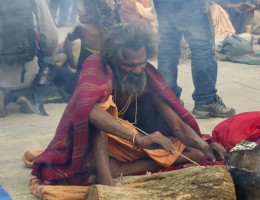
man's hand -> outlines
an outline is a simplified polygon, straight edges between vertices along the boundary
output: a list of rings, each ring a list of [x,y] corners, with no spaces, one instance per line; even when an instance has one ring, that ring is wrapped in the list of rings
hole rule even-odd
[[[224,148],[221,144],[214,142],[207,146],[207,148],[202,149],[203,154],[204,153],[208,160],[215,162],[217,160],[224,160],[224,159],[227,154],[226,150]]]
[[[149,149],[156,149],[160,148],[170,152],[171,154],[175,154],[175,149],[172,143],[167,137],[163,136],[160,132],[157,131],[153,133],[148,135],[144,136],[140,134],[137,134],[136,137],[135,142],[139,147]]]
[[[253,4],[249,2],[241,2],[237,4],[234,4],[232,8],[232,9],[239,13],[243,14],[244,13],[252,11],[256,9],[256,5]]]

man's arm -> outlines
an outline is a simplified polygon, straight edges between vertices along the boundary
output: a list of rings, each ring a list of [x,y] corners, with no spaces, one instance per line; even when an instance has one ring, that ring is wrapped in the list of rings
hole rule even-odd
[[[164,149],[174,154],[175,149],[171,141],[160,133],[158,132],[145,136],[141,134],[137,134],[134,138],[134,133],[129,130],[125,127],[120,124],[115,118],[106,111],[101,108],[97,105],[95,105],[91,111],[89,117],[89,119],[90,123],[103,132],[112,134],[122,138],[130,142],[133,142],[133,138],[135,139],[135,144],[143,148],[151,148],[153,144],[157,144],[160,146]]]
[[[153,99],[156,105],[164,118],[164,119],[172,131],[174,136],[181,141],[186,145],[202,151],[207,157],[209,159],[214,161],[216,159],[214,155],[214,150],[218,152],[219,155],[223,160],[226,152],[223,147],[216,143],[211,144],[213,145],[208,145],[202,138],[193,131],[193,129],[184,122],[182,120],[174,110],[160,97],[156,94],[153,94]]]
[[[220,4],[223,8],[228,9],[230,9],[242,14],[248,12],[250,12],[258,8],[257,7],[255,4],[254,4],[250,2],[243,2],[231,3],[227,1],[219,0],[215,0],[216,3]]]

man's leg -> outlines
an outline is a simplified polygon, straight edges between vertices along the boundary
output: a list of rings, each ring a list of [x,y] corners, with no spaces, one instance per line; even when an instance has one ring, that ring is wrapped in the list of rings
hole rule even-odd
[[[58,7],[60,0],[50,0],[49,2],[49,6],[50,12],[54,22],[55,22],[58,9]]]
[[[156,163],[152,159],[148,157],[146,158],[128,162],[123,162],[119,161],[114,158],[110,157],[109,162],[110,162],[110,166],[112,177],[115,178],[119,177],[122,175],[124,176],[129,175],[134,175],[143,172],[145,172],[160,168],[162,168],[161,166]]]
[[[76,0],[72,0],[71,10],[70,15],[70,22],[73,24],[77,23],[76,22],[77,17],[78,13],[78,1]]]
[[[132,175],[137,174],[142,172],[151,171],[151,170],[163,168],[163,167],[159,165],[154,161],[150,158],[146,158],[133,161],[129,162],[121,162],[111,157],[110,156],[109,162],[110,160],[110,166],[112,177],[115,178],[119,177],[122,175],[126,176],[127,175]],[[196,149],[188,147],[186,147],[182,153],[185,156],[198,163],[202,162],[202,161],[206,160],[206,158],[204,154],[200,151]],[[181,156],[179,156],[175,162],[174,161],[173,165],[191,163],[190,161],[185,158]]]
[[[67,26],[66,25],[69,15],[70,1],[71,0],[62,0],[64,1],[60,1],[60,5],[58,6],[60,6],[59,19],[59,24],[58,22],[59,27]]]
[[[207,159],[203,153],[204,152],[200,152],[202,151],[189,147],[186,147],[182,153],[182,155],[183,155],[196,162],[199,163]],[[180,155],[174,163],[174,165],[179,164],[183,164],[190,163],[190,161],[185,158],[181,156]]]
[[[232,108],[226,107],[221,98],[216,95],[217,66],[217,63],[214,57],[215,51],[214,43],[214,39],[210,22],[210,15],[205,11],[204,2],[197,0],[191,1],[193,2],[182,1],[182,12],[185,13],[183,17],[177,17],[180,28],[183,32],[189,44],[192,53],[191,57],[192,61],[192,76],[195,89],[193,94],[193,98],[195,102],[195,107],[193,110],[193,114],[198,117],[202,118],[217,117],[227,117],[232,116],[236,111]]]
[[[248,12],[243,15],[242,24],[242,28],[241,26],[242,31],[240,32],[244,33],[248,33],[252,34],[253,32],[253,23],[254,15],[254,11],[250,11],[252,12]]]
[[[175,13],[175,17],[176,23],[178,27],[183,33],[188,43],[192,53],[191,55],[192,67],[192,76],[195,89],[193,96],[194,101],[200,103],[207,103],[213,101],[216,94],[216,89],[215,89],[217,74],[217,63],[214,57],[215,50],[214,47],[214,39],[212,34],[210,25],[208,17],[208,13],[205,13],[203,1],[197,0],[191,1],[183,1],[178,3],[180,8],[178,12]]]
[[[157,164],[151,159],[147,157],[147,158],[137,160],[129,162],[122,162],[115,159],[116,158],[109,157],[108,152],[108,141],[107,134],[103,133],[99,131],[96,131],[93,135],[93,152],[95,163],[95,168],[96,168],[99,179],[99,183],[101,184],[108,185],[114,185],[114,183],[112,177],[115,178],[119,177],[122,175],[131,175],[152,170],[153,169],[161,167]]]
[[[155,2],[155,8],[157,13],[159,25],[159,38],[158,61],[158,69],[169,86],[176,96],[180,98],[181,93],[182,89],[178,86],[177,82],[178,70],[179,59],[181,52],[180,44],[182,35],[174,26],[173,21],[174,20],[172,3],[162,2]]]
[[[253,26],[253,23],[254,11],[248,12],[241,14],[232,10],[228,12],[229,16],[237,34],[246,33],[252,33],[253,29],[252,24]]]
[[[114,184],[109,166],[108,144],[108,141],[107,134],[104,133],[100,131],[96,130],[93,135],[93,152],[96,168],[99,179],[99,183],[101,184],[108,185],[114,185]]]

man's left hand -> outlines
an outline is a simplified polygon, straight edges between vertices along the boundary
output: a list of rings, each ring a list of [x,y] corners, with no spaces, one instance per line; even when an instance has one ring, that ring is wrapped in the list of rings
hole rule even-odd
[[[213,142],[204,149],[201,151],[204,153],[208,160],[210,160],[214,162],[217,160],[224,160],[226,155],[227,155],[227,153],[224,147],[220,144],[216,142]]]

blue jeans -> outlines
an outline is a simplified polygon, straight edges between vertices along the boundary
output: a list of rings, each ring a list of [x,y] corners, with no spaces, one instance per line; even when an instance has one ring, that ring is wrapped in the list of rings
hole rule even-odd
[[[58,13],[58,9],[59,11],[58,24],[59,26],[63,26],[66,25],[67,20],[69,15],[69,11],[70,1],[68,0],[50,0],[49,5],[50,12],[55,23],[55,21]]]
[[[191,66],[193,82],[195,90],[192,96],[194,101],[198,104],[205,104],[214,101],[216,93],[217,63],[214,57],[215,50],[214,43],[214,39],[210,22],[209,12],[205,12],[204,1],[200,0],[184,0],[178,1],[176,0],[172,2],[155,1],[155,8],[158,16],[159,26],[159,41],[158,64],[158,69],[170,87],[177,97],[180,97],[182,89],[177,83],[179,58],[181,53],[181,39],[183,35],[191,48]]]
[[[71,5],[70,20],[71,23],[76,23],[76,19],[78,14],[78,1],[76,0],[71,0]]]

